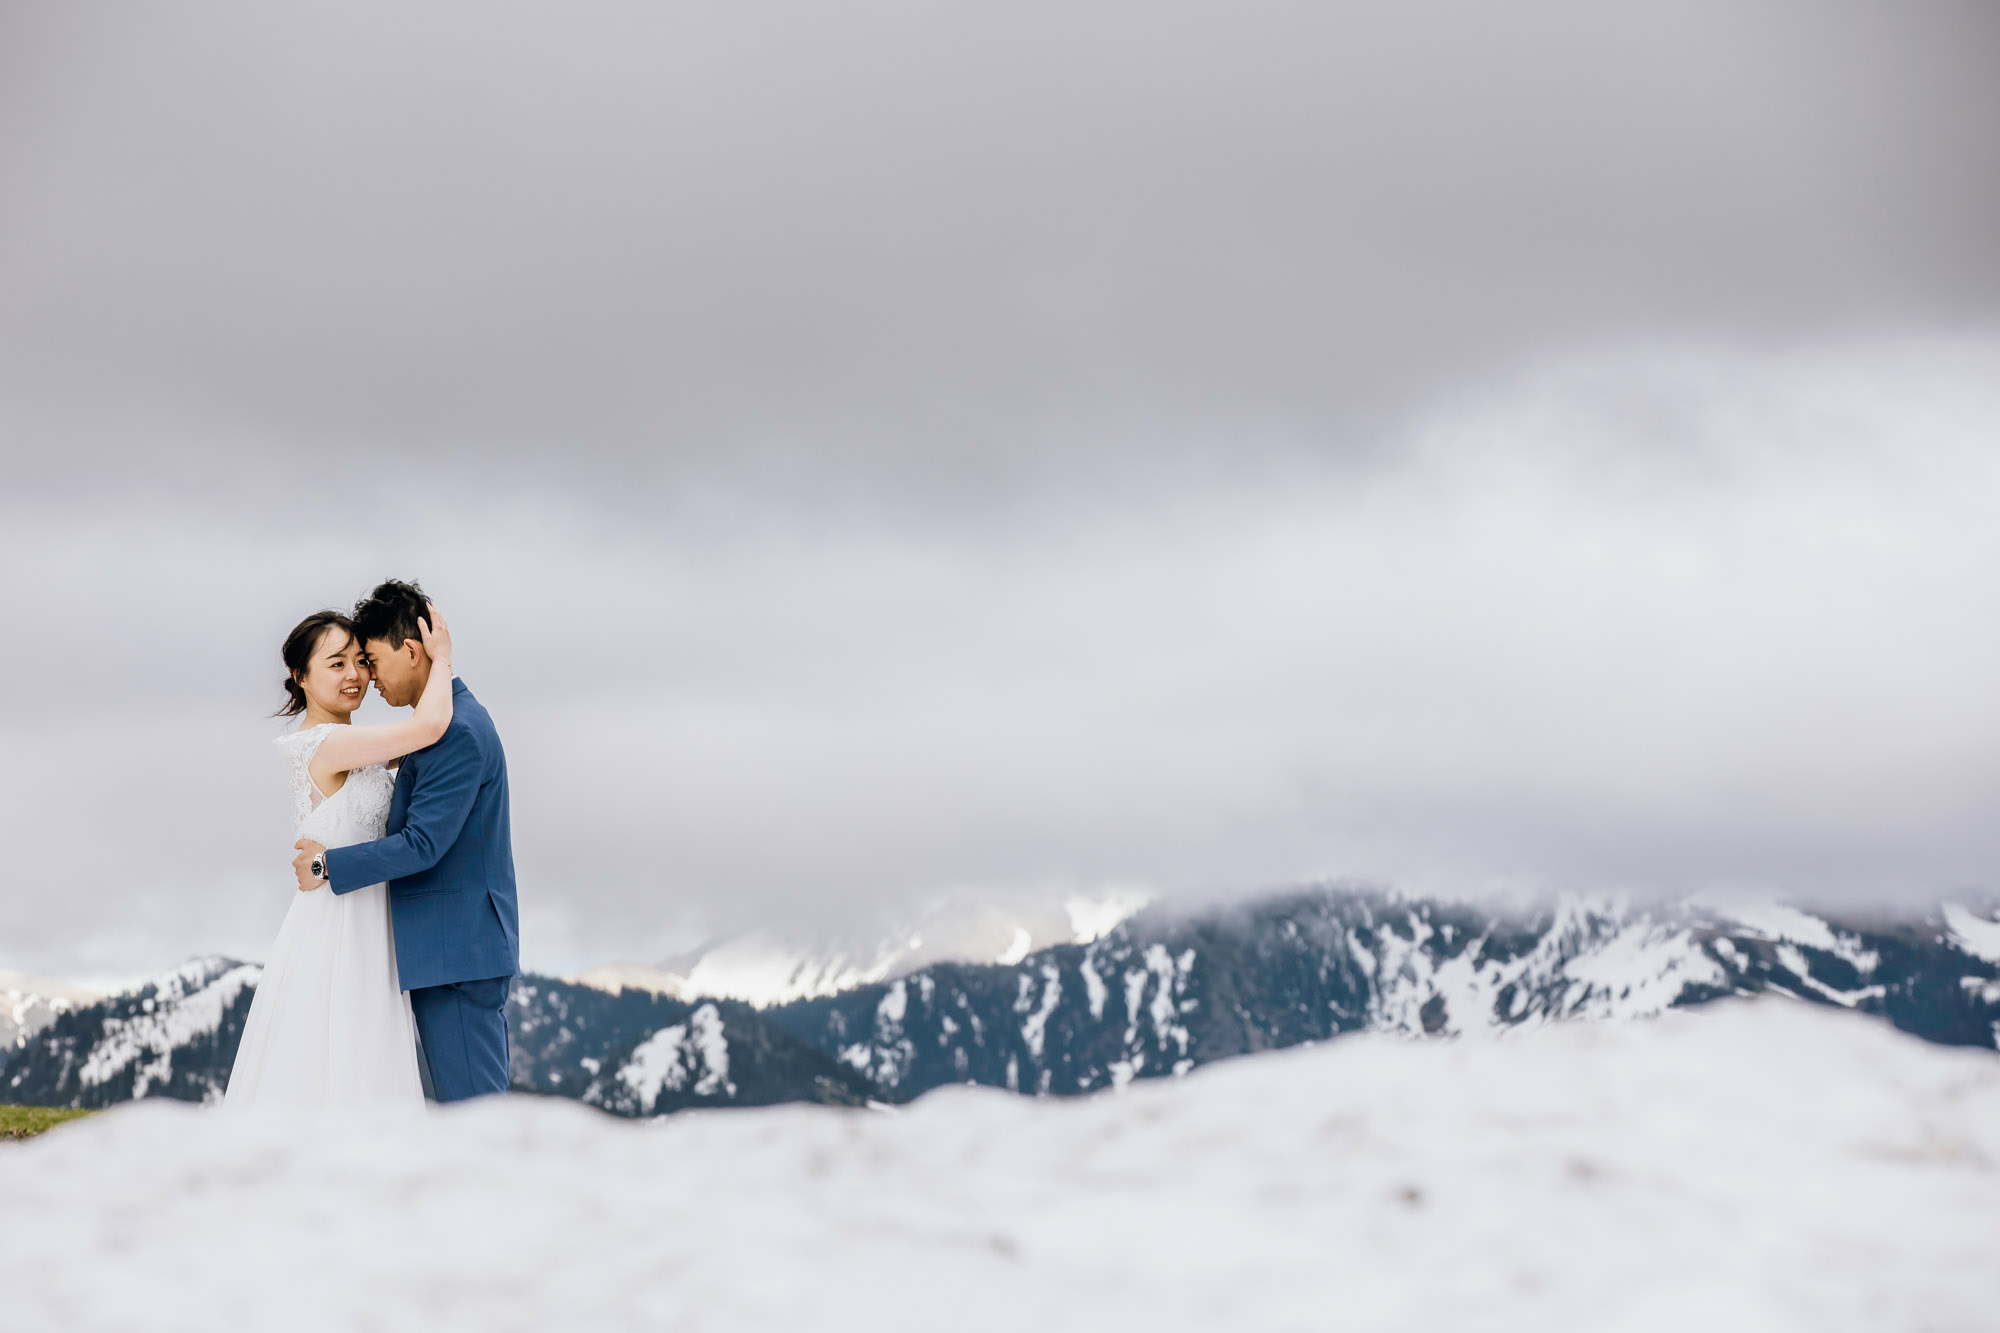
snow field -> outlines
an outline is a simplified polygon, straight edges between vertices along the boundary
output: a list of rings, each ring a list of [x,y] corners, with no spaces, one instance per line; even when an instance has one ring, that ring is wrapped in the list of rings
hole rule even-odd
[[[1427,1042],[1374,1034],[1238,1060],[1084,1099],[1042,1102],[987,1089],[946,1088],[894,1113],[793,1106],[622,1122],[568,1101],[507,1098],[410,1118],[241,1119],[178,1104],[141,1103],[0,1151],[0,1325],[74,1332],[238,1328],[418,1330],[1137,1329],[1747,1331],[2000,1330],[2000,1057],[1922,1044],[1876,1021],[1779,999],[1722,1003],[1645,1022],[1560,1024],[1500,1037]]]

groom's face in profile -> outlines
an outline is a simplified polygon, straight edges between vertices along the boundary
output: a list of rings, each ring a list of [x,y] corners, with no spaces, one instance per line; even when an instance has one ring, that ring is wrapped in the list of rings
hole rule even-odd
[[[417,642],[407,640],[398,647],[383,639],[370,639],[365,646],[371,663],[376,686],[384,701],[395,707],[412,707],[418,702],[428,677],[430,664],[428,656]]]

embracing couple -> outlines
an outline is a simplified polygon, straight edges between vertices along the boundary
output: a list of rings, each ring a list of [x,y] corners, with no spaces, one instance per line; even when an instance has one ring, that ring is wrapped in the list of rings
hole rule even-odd
[[[392,580],[379,586],[348,615],[324,610],[301,621],[282,646],[288,702],[279,715],[302,720],[277,740],[291,778],[298,886],[253,999],[226,1093],[228,1105],[295,1109],[379,1103],[422,1106],[425,1069],[437,1100],[457,1101],[508,1087],[507,993],[518,966],[518,913],[510,839],[508,785],[503,751],[488,713],[453,674],[449,629],[417,585]],[[403,720],[368,727],[351,724],[371,679],[388,704],[413,711]]]

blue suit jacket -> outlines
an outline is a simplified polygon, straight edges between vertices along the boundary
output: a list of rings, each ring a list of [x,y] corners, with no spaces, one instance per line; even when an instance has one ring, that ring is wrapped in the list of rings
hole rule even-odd
[[[508,787],[504,754],[489,715],[460,680],[453,679],[453,720],[441,740],[402,759],[392,797],[386,835],[377,841],[329,850],[326,864],[330,888],[338,894],[383,881],[388,884],[400,985],[406,990],[518,974],[518,910],[511,847]]]

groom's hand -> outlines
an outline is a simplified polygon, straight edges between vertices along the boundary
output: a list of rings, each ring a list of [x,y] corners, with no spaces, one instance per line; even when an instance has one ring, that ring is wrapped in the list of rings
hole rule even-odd
[[[325,848],[319,843],[306,839],[300,839],[294,844],[298,851],[293,860],[293,864],[298,881],[298,887],[301,892],[309,891],[319,885],[322,881],[314,878],[310,870],[310,864],[314,857],[324,852]]]

